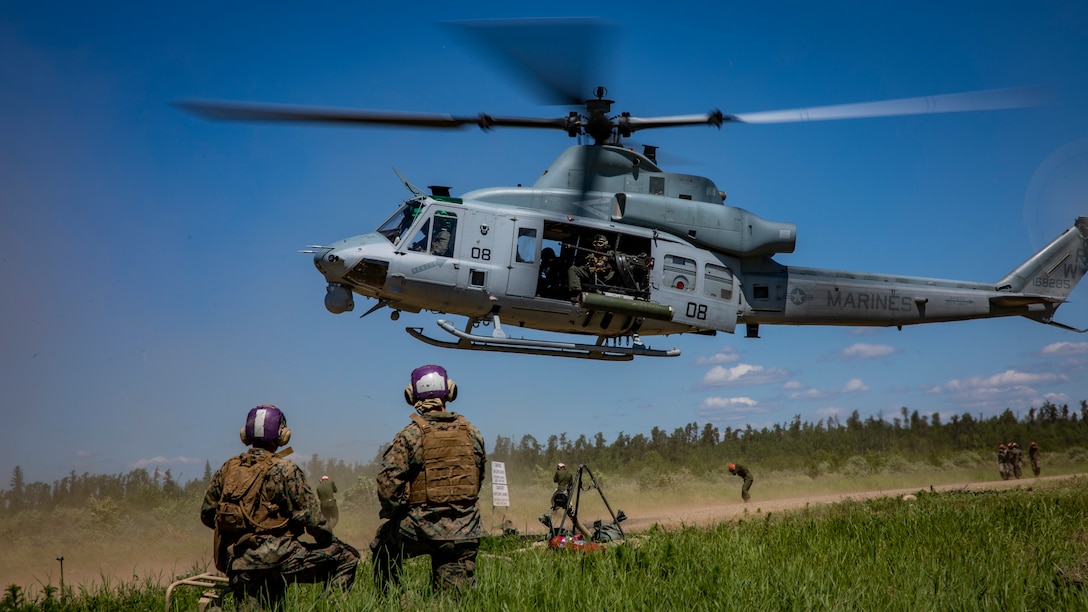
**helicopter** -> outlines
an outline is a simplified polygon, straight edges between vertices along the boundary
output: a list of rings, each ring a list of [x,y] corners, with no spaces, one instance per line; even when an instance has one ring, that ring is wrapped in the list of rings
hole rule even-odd
[[[1012,88],[781,111],[728,114],[721,112],[646,118],[614,112],[606,88],[598,86],[586,100],[564,93],[578,107],[563,116],[547,118],[490,115],[460,116],[197,100],[178,103],[187,112],[211,119],[450,129],[469,127],[550,129],[580,140],[558,155],[531,186],[488,187],[453,196],[447,186],[417,187],[394,170],[411,195],[372,232],[304,249],[326,282],[324,305],[333,315],[354,311],[356,295],[377,301],[362,317],[388,307],[395,322],[401,313],[426,311],[465,317],[463,326],[442,318],[436,323],[450,338],[433,338],[417,327],[405,328],[414,339],[443,348],[624,361],[639,357],[674,357],[680,350],[652,348],[642,340],[653,335],[743,333],[757,339],[763,325],[877,326],[886,327],[1016,316],[1080,333],[1087,331],[1054,321],[1055,314],[1088,269],[1088,216],[1079,216],[1068,229],[1003,277],[991,282],[972,282],[782,265],[773,256],[795,252],[796,224],[766,220],[745,209],[725,204],[726,196],[710,178],[666,171],[659,164],[655,146],[637,151],[623,141],[641,130],[686,126],[771,123],[1015,108],[1038,104],[1042,88]],[[506,331],[510,327],[595,338],[584,343],[515,336]]]

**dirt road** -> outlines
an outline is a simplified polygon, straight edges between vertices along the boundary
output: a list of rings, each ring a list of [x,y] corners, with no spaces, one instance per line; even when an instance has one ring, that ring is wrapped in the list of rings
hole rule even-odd
[[[632,516],[623,523],[624,531],[637,532],[647,529],[656,523],[666,527],[695,526],[707,526],[726,521],[742,518],[745,514],[779,512],[804,508],[808,506],[831,504],[848,500],[861,500],[892,496],[897,497],[917,493],[920,487],[878,490],[825,495],[814,495],[766,501],[759,501],[756,495],[750,503],[734,503],[675,508],[650,514],[628,513]],[[1071,478],[1077,475],[1056,476],[1003,481],[1001,480],[952,484],[932,487],[934,491],[964,491],[1001,490],[1020,487],[1025,489],[1050,480],[1061,480]]]

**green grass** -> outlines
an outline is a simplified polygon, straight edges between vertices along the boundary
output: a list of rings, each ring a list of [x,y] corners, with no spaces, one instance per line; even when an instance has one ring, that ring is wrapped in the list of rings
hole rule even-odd
[[[425,557],[406,564],[404,592],[381,598],[371,584],[369,563],[361,563],[356,588],[344,598],[318,599],[319,589],[304,585],[289,590],[288,610],[392,610],[407,609],[535,610],[721,610],[999,610],[1088,609],[1088,592],[1079,583],[1088,573],[1088,480],[1074,478],[1003,491],[932,493],[920,491],[913,502],[891,497],[818,506],[782,513],[757,513],[710,528],[653,528],[601,553],[588,554],[554,551],[534,545],[528,537],[489,538],[482,543],[477,586],[458,603],[429,593],[429,562]],[[69,593],[64,606],[54,592],[48,606],[18,607],[5,599],[0,610],[46,609],[85,610],[162,609],[165,588],[160,585],[135,583]],[[195,609],[197,589],[178,589],[174,610]]]

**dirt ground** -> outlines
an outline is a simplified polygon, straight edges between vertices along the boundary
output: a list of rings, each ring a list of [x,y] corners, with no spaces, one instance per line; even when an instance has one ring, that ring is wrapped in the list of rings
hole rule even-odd
[[[657,524],[667,528],[685,526],[708,526],[727,521],[743,518],[745,514],[779,512],[851,500],[861,500],[884,497],[898,497],[919,492],[918,486],[899,489],[892,489],[798,497],[760,502],[753,488],[753,501],[746,503],[732,503],[691,507],[674,507],[665,512],[657,512],[647,515],[628,512],[630,518],[623,523],[624,531],[639,532]],[[1026,488],[1048,480],[1063,480],[1073,477],[1070,475],[1056,476],[1003,481],[969,482],[947,485],[933,486],[935,492],[958,491],[1001,490],[1021,487]]]
[[[173,534],[177,537],[169,544],[139,547],[109,548],[93,543],[65,553],[64,577],[66,585],[111,585],[149,580],[164,585],[170,583],[174,577],[207,565],[211,542],[210,531],[197,531]],[[761,501],[759,488],[753,488],[753,500],[746,504],[740,502],[656,505],[652,508],[641,508],[636,504],[626,504],[622,507],[629,518],[622,524],[626,533],[637,533],[657,524],[669,529],[687,526],[707,526],[759,514],[774,513],[849,500],[859,500],[891,496],[897,497],[918,492],[919,486],[906,488],[830,494],[814,494],[792,497],[777,497]],[[0,562],[0,589],[15,583],[33,593],[38,592],[42,585],[60,585],[60,563],[46,550],[40,558],[7,559]],[[1069,479],[1072,475],[1066,475],[1005,481],[967,482],[935,486],[934,491],[971,490],[997,490],[1020,487],[1028,488],[1048,480]],[[374,528],[368,527],[342,537],[362,551],[367,549],[368,534]],[[527,533],[538,527],[543,534],[543,526],[531,525]]]

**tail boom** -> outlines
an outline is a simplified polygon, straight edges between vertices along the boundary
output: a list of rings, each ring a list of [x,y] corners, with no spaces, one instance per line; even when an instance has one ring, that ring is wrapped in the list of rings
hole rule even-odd
[[[738,324],[761,324],[868,326],[897,326],[1011,316],[1021,316],[1075,331],[1082,331],[1053,321],[1054,314],[1088,270],[1088,217],[1080,217],[1068,230],[995,284],[782,266],[768,259],[745,276],[743,288],[746,306],[738,315]]]

